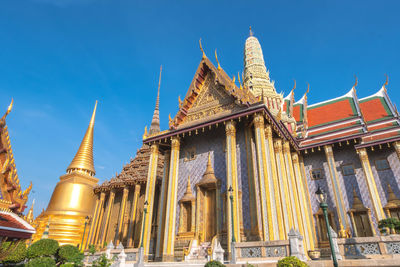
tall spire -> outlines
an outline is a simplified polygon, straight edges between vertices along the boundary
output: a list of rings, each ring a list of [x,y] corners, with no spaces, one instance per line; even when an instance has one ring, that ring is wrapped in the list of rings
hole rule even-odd
[[[159,100],[160,88],[161,80],[162,68],[162,64],[160,67],[159,81],[158,86],[158,90],[157,95],[155,108],[151,124],[149,132],[150,135],[153,134],[160,132],[160,128],[159,109]]]
[[[255,96],[261,96],[263,91],[265,91],[267,97],[271,95],[276,96],[276,91],[273,84],[270,80],[269,73],[266,68],[264,60],[261,46],[258,39],[254,36],[250,26],[250,35],[247,39],[245,43],[244,56],[244,85],[252,91]]]
[[[67,169],[67,172],[74,170],[80,170],[87,171],[93,176],[95,175],[95,171],[93,157],[93,135],[95,119],[96,112],[97,106],[97,101],[96,101],[92,116],[87,130],[79,148],[78,151]]]

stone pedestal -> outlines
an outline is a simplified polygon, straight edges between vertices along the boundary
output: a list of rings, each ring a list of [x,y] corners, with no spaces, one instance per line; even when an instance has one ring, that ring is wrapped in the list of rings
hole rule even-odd
[[[107,246],[105,254],[106,254],[107,259],[111,259],[112,258],[111,251],[113,248],[114,250],[114,246],[112,241],[110,241],[110,242]]]
[[[231,255],[230,264],[236,264],[236,244],[235,242],[231,242]]]
[[[304,248],[303,243],[303,237],[298,231],[293,228],[292,227],[288,234],[290,250],[290,255],[293,256],[294,256],[303,261],[307,260],[305,256]]]
[[[334,249],[336,255],[336,259],[338,260],[342,260],[343,258],[340,252],[338,244],[338,236],[336,232],[334,231],[332,227],[330,227],[330,231],[333,245],[333,249]]]
[[[134,267],[144,267],[144,249],[142,246],[140,249],[139,247],[138,255],[138,259],[136,263],[135,262]]]
[[[222,264],[224,261],[224,251],[222,247],[221,246],[220,242],[217,240],[214,244],[212,248],[212,260],[221,262]]]

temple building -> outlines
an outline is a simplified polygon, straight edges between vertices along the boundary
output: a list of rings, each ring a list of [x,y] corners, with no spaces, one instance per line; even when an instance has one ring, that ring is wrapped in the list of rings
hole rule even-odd
[[[383,217],[400,217],[400,137],[399,114],[387,94],[387,81],[376,94],[358,99],[355,84],[346,95],[308,106],[307,93],[296,103],[293,90],[285,97],[277,91],[265,64],[261,44],[251,32],[245,43],[243,75],[229,77],[216,58],[216,64],[212,63],[201,48],[203,55],[184,99],[178,98],[178,111],[174,117],[169,116],[169,128],[161,132],[159,114],[159,88],[151,128],[143,134],[143,145],[132,160],[113,178],[94,188],[96,203],[86,245],[93,244],[101,248],[111,241],[115,244],[122,243],[124,247],[139,247],[142,241],[146,260],[167,261],[180,260],[194,242],[207,249],[217,239],[229,256],[233,237],[237,242],[286,240],[292,228],[301,233],[306,251],[327,246],[326,229],[315,195],[318,185],[328,191],[329,216],[331,224],[341,237],[358,237],[379,235],[377,224]]]
[[[66,171],[66,174],[62,175],[54,190],[47,208],[36,218],[34,223],[37,231],[32,240],[34,241],[41,239],[45,232],[48,232],[48,238],[57,240],[61,245],[66,244],[78,245],[81,246],[82,242],[82,238],[88,230],[88,228],[96,200],[93,190],[98,181],[95,177],[95,171],[93,159],[93,137],[95,118],[97,105],[97,101],[87,130],[78,151]],[[48,227],[48,231],[44,230]]]
[[[13,101],[12,101],[6,112],[0,119],[0,260],[4,259],[15,249],[19,242],[24,242],[30,239],[35,230],[27,221],[28,219],[22,214],[25,209],[29,194],[32,188],[32,183],[30,183],[29,187],[22,192],[10,140],[6,119],[12,109]],[[11,246],[4,246],[4,242],[10,242]]]

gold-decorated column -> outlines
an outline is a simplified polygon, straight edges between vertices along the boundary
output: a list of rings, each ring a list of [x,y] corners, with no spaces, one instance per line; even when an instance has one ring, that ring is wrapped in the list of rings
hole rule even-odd
[[[99,233],[100,231],[101,225],[103,221],[104,207],[105,194],[106,193],[102,192],[100,194],[100,200],[99,211],[95,225],[94,231],[93,234],[93,240],[89,243],[92,244],[97,245],[98,243],[98,239],[100,235]]]
[[[123,188],[123,194],[120,209],[117,227],[117,232],[116,230],[117,236],[115,242],[116,245],[118,245],[122,239],[123,237],[123,226],[125,214],[126,203],[129,191],[130,190],[126,187]]]
[[[281,203],[283,214],[283,219],[285,230],[285,239],[287,239],[287,234],[293,226],[292,210],[291,203],[289,197],[288,185],[284,160],[282,152],[282,140],[277,137],[274,141],[274,147],[277,172],[279,179],[279,187],[280,191]]]
[[[239,201],[238,187],[237,170],[236,147],[236,127],[234,121],[228,121],[225,126],[226,134],[226,165],[227,181],[226,185],[228,190],[230,186],[232,186],[233,192],[233,211],[231,209],[231,205],[228,191],[226,207],[227,213],[226,215],[228,229],[228,250],[230,253],[231,249],[230,245],[232,238],[232,219],[231,217],[233,212],[234,230],[236,242],[240,242],[240,230]]]
[[[313,225],[312,221],[310,221],[311,216],[310,215],[311,210],[307,207],[307,197],[309,196],[306,192],[304,187],[303,178],[300,167],[299,162],[299,156],[297,152],[292,152],[292,158],[295,177],[295,184],[297,191],[300,209],[300,214],[304,229],[304,237],[306,245],[307,250],[314,250],[314,243],[312,231]]]
[[[114,204],[115,192],[113,189],[110,192],[110,194],[106,210],[106,215],[105,219],[106,219],[104,227],[102,232],[102,238],[100,243],[101,247],[106,241],[106,239],[108,231],[108,227],[110,219],[110,216],[113,204]]]
[[[92,222],[89,233],[88,240],[88,241],[85,248],[87,248],[87,246],[93,243],[95,235],[96,235],[97,225],[99,221],[100,217],[100,213],[103,207],[104,200],[105,196],[104,192],[100,192],[102,193],[98,194],[98,198],[96,202],[96,208],[94,213]]]
[[[383,210],[381,202],[373,174],[371,168],[366,148],[362,148],[357,150],[362,166],[366,180],[372,205],[377,221],[379,221],[386,218],[385,214]]]
[[[290,192],[289,197],[291,202],[292,212],[294,223],[294,228],[297,228],[304,237],[304,232],[303,221],[302,221],[300,213],[301,213],[300,209],[297,189],[295,180],[293,167],[293,163],[291,158],[290,145],[288,141],[285,141],[283,145],[283,153],[288,181],[287,180],[288,184],[289,192]]]
[[[137,211],[137,207],[139,196],[140,196],[141,186],[140,184],[136,184],[134,188],[134,194],[131,207],[130,223],[129,228],[128,236],[129,238],[128,243],[128,247],[133,247],[133,240],[134,236],[133,236],[135,224],[136,215]]]
[[[171,142],[171,148],[170,165],[168,183],[168,192],[166,208],[164,239],[163,250],[163,261],[174,261],[174,251],[175,233],[177,198],[177,192],[179,168],[179,158],[180,142],[179,137],[172,137]]]
[[[274,148],[273,142],[272,129],[271,125],[265,126],[266,147],[267,159],[267,163],[270,167],[269,168],[271,171],[270,175],[272,179],[273,188],[270,190],[273,190],[273,201],[275,201],[275,210],[273,210],[273,217],[278,227],[278,234],[275,235],[275,239],[283,240],[286,239],[285,227],[284,226],[282,210],[281,203],[281,199],[279,187],[279,181],[278,177],[277,172]]]
[[[144,219],[144,231],[141,237],[143,243],[144,253],[145,260],[147,260],[149,253],[150,235],[151,237],[152,221],[153,209],[155,200],[154,198],[155,194],[155,190],[157,170],[158,154],[158,148],[159,150],[158,144],[152,144],[150,148],[150,153],[149,166],[148,170],[146,187],[145,200],[148,203],[147,208],[147,213]]]
[[[343,199],[343,195],[341,191],[339,181],[339,177],[336,169],[335,158],[334,160],[333,150],[331,145],[325,145],[324,148],[329,170],[332,186],[333,191],[336,205],[337,212],[339,216],[339,229],[338,233],[339,237],[345,237],[347,232],[344,230],[349,228],[349,226]]]
[[[255,132],[256,145],[257,157],[257,162],[259,182],[259,191],[261,197],[261,201],[262,235],[262,241],[274,240],[274,236],[278,234],[278,227],[277,223],[276,216],[273,217],[272,210],[276,210],[274,200],[274,195],[272,179],[272,172],[270,164],[267,164],[267,162],[271,162],[267,158],[264,125],[264,118],[262,114],[256,114],[253,120]]]
[[[166,206],[168,191],[167,192],[168,186],[168,181],[170,162],[170,152],[166,150],[165,155],[164,171],[163,178],[161,188],[161,195],[159,201],[158,222],[158,226],[156,246],[156,260],[161,260],[162,258],[164,233],[165,229]]]

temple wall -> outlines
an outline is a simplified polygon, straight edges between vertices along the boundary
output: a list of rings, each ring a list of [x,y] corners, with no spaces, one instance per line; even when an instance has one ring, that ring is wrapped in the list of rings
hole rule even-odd
[[[218,128],[215,128],[211,131],[206,130],[203,134],[200,130],[198,135],[186,136],[181,141],[179,161],[179,173],[177,198],[178,202],[183,196],[186,190],[188,176],[190,175],[191,184],[193,195],[196,196],[196,185],[201,179],[206,169],[208,154],[210,151],[212,165],[214,169],[215,175],[221,182],[221,196],[226,190],[226,171],[225,148],[226,138],[224,125],[220,124]],[[241,127],[237,127],[236,140],[236,145],[238,185],[242,193],[243,224],[245,229],[250,229],[249,200],[248,175],[246,153],[246,147],[244,129]],[[187,151],[195,150],[195,158],[191,160],[187,160]],[[180,210],[177,205],[176,228],[178,232]],[[221,214],[221,223],[223,220],[223,214]]]
[[[389,183],[396,197],[400,199],[400,162],[398,157],[393,147],[389,148],[385,147],[381,149],[377,148],[376,147],[374,151],[368,150],[368,152],[371,168],[376,182],[377,188],[381,198],[382,206],[386,206],[388,199],[388,185]],[[380,159],[386,159],[390,165],[390,169],[384,170],[377,170],[376,166],[375,161]]]

